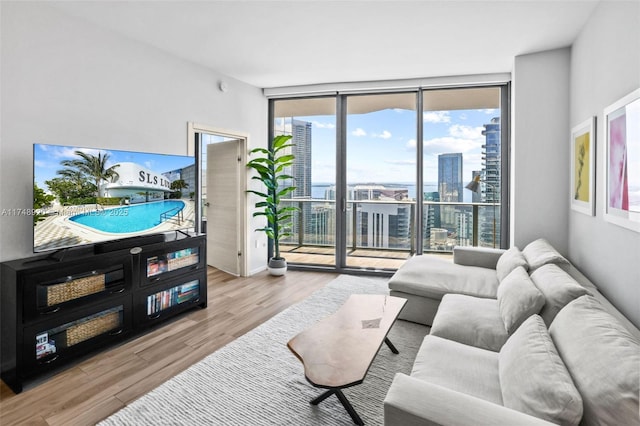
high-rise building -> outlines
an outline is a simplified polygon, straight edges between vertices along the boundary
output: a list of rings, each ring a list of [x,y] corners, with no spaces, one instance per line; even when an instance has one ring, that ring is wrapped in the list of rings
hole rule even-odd
[[[331,245],[335,244],[335,205],[330,203],[322,204],[318,204],[314,203],[311,209],[311,213],[309,219],[309,231],[306,237],[305,243],[310,244],[327,245]]]
[[[410,243],[410,221],[411,209],[409,204],[360,203],[356,211],[357,246],[373,248],[406,248]],[[353,187],[353,199],[362,201],[371,200],[401,201],[408,199],[408,188],[388,187],[383,185],[373,184],[371,185],[357,185]]]
[[[461,246],[468,246],[472,245],[473,231],[473,216],[472,209],[467,206],[456,209],[456,221],[457,223],[455,237],[455,244]]]
[[[291,151],[295,157],[294,163],[290,174],[294,177],[296,189],[292,194],[292,198],[299,197],[311,197],[312,193],[312,179],[311,175],[312,167],[312,123],[293,119],[292,122],[292,137],[291,142],[294,146]]]
[[[438,191],[440,196],[440,200],[444,202],[463,202],[463,160],[462,153],[438,154]]]
[[[312,179],[311,175],[312,167],[312,123],[291,118],[287,118],[278,121],[274,132],[276,136],[289,134],[293,137],[289,142],[294,146],[288,149],[285,153],[289,152],[295,156],[293,164],[285,173],[293,177],[293,180],[282,181],[282,185],[291,185],[297,188],[287,196],[290,198],[301,198],[312,199]],[[317,231],[317,224],[314,218],[312,218],[312,203],[308,202],[294,203],[292,205],[300,208],[300,212],[293,216],[291,223],[291,230],[294,236],[289,238],[292,242],[298,240],[299,233],[303,233],[303,242],[308,235]]]
[[[425,245],[425,249],[431,249],[431,240],[432,230],[436,229],[441,227],[440,210],[440,206],[432,204],[426,203],[423,212],[423,230]],[[432,192],[424,192],[424,202],[440,202],[439,193],[440,192],[434,191]]]
[[[462,153],[448,153],[438,155],[438,190],[441,202],[463,202],[463,158]],[[440,206],[441,227],[447,229],[452,232],[456,232],[457,226],[456,213],[457,209],[456,206]]]
[[[490,207],[485,207],[480,215],[479,228],[479,246],[499,247],[500,235],[500,208],[497,206],[500,202],[500,184],[501,158],[500,119],[496,116],[489,123],[484,125],[485,130],[481,133],[485,136],[485,144],[482,145],[483,172],[484,176],[482,188],[482,201],[493,205]]]
[[[490,123],[484,125],[485,129],[482,133],[486,139],[485,143],[482,147],[483,151],[484,180],[486,184],[485,193],[485,201],[490,202],[500,202],[500,123],[499,117],[494,117]]]

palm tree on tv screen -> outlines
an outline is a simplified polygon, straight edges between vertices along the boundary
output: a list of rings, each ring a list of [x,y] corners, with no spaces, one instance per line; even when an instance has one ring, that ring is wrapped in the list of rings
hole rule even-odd
[[[186,182],[182,179],[177,179],[171,183],[170,188],[172,190],[177,192],[173,193],[176,198],[180,198],[182,197],[182,193],[181,191],[189,186],[187,182]]]
[[[81,159],[64,160],[59,163],[68,169],[59,170],[57,173],[65,177],[72,178],[76,178],[79,173],[87,179],[92,179],[96,187],[96,197],[100,197],[100,182],[104,180],[106,181],[118,179],[119,175],[116,170],[119,165],[107,167],[107,163],[109,158],[109,154],[99,152],[97,156],[80,151],[73,151]]]

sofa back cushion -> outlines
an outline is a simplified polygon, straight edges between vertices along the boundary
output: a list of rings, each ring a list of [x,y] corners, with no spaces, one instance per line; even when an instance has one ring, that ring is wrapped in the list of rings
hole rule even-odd
[[[531,275],[532,281],[545,297],[545,303],[540,312],[540,314],[548,328],[559,311],[570,302],[575,299],[586,294],[590,294],[589,291],[582,286],[571,276],[556,264],[546,264],[535,270]]]
[[[498,260],[496,266],[496,273],[499,281],[501,281],[515,269],[519,266],[523,266],[525,270],[528,270],[528,265],[527,261],[521,251],[516,246],[512,246],[512,247],[502,254]]]
[[[529,265],[529,270],[532,271],[548,263],[565,264],[569,264],[568,260],[561,255],[546,239],[540,238],[529,243],[522,251],[523,254]]]
[[[515,269],[504,279],[503,279],[498,287],[497,294],[499,309],[505,328],[508,334],[512,334],[529,316],[539,313],[545,302],[543,295],[533,283],[528,274],[521,265]]]
[[[507,341],[500,351],[498,361],[500,383],[504,406],[562,425],[578,425],[583,415],[582,399],[554,345],[542,318],[536,314],[527,319]]]
[[[582,396],[584,403],[584,412],[583,425],[598,425],[602,424],[619,425],[638,424],[640,408],[639,404],[640,382],[640,342],[636,339],[592,296],[584,295],[567,304],[556,316],[549,329],[550,334],[576,385]]]

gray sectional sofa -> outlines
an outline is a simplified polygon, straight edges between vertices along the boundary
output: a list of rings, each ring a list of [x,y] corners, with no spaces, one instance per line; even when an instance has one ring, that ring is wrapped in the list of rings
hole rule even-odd
[[[389,281],[390,294],[409,299],[401,318],[433,326],[423,342],[410,375],[397,374],[386,396],[384,407],[386,425],[512,425],[531,424],[640,425],[640,331],[607,301],[594,285],[543,238],[529,244],[521,251],[516,247],[506,250],[471,248],[455,248],[453,261],[419,255],[406,263]]]

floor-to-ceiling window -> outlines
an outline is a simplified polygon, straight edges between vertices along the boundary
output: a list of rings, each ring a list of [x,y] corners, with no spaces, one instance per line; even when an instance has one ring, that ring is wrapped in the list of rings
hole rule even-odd
[[[289,263],[298,263],[322,266],[335,266],[336,204],[335,199],[336,175],[336,97],[326,97],[279,100],[271,103],[273,135],[291,135],[292,152],[295,156],[295,162],[288,174],[294,177],[296,189],[286,203],[299,208],[298,213],[292,220],[292,236],[281,241],[281,247]]]
[[[450,253],[455,245],[502,247],[507,238],[508,224],[500,218],[508,218],[506,159],[508,151],[508,84],[476,87],[409,89],[399,92],[365,93],[270,100],[272,135],[289,134],[293,135],[295,162],[291,173],[295,178],[298,189],[287,202],[301,208],[294,222],[294,235],[285,242],[286,258],[291,265],[324,266],[344,270],[394,271],[411,255],[427,253]]]
[[[415,149],[417,116],[416,112],[417,92],[362,95],[346,96],[346,240],[346,267],[397,268],[401,261],[415,253],[415,238],[414,225],[416,190],[416,160]]]
[[[501,96],[502,86],[423,90],[423,183],[424,193],[423,250],[427,252],[451,251],[454,246],[469,246],[500,247],[501,234],[502,146],[502,120]],[[472,189],[466,188],[474,179],[479,183]]]

